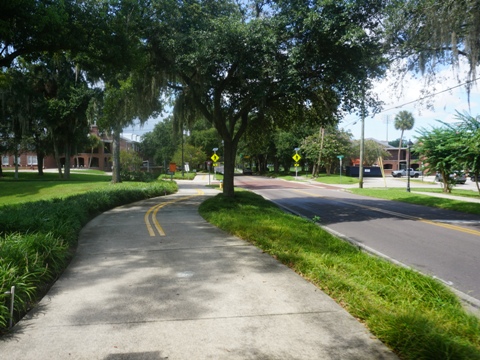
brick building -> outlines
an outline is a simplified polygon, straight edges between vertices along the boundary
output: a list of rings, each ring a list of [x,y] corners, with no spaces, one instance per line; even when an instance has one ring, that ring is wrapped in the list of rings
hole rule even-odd
[[[92,125],[90,132],[91,136],[96,136],[99,140],[99,146],[88,149],[83,149],[83,151],[71,156],[70,161],[72,168],[83,168],[96,169],[106,171],[111,171],[112,167],[112,145],[113,141],[111,136],[101,133],[96,125]],[[36,169],[38,166],[37,154],[33,152],[21,153],[18,159],[19,167],[25,169]],[[120,145],[120,150],[130,150],[139,151],[139,142],[121,136]],[[1,163],[2,167],[15,167],[15,157],[11,154],[2,154],[1,159]],[[57,168],[54,156],[46,156],[43,162],[43,169]],[[65,163],[65,155],[60,158],[62,165]]]
[[[386,176],[391,174],[391,172],[395,170],[407,168],[408,158],[408,149],[404,147],[400,148],[400,155],[399,152],[399,148],[391,146],[385,141],[381,141],[374,139],[370,138],[365,140],[372,140],[376,142],[382,146],[384,150],[390,153],[390,157],[382,159],[383,164],[383,168]],[[421,170],[422,163],[419,159],[418,155],[411,153],[410,156],[410,167],[416,170]],[[352,159],[352,166],[359,166],[360,162],[360,159]],[[376,164],[376,166],[380,166],[380,164]]]

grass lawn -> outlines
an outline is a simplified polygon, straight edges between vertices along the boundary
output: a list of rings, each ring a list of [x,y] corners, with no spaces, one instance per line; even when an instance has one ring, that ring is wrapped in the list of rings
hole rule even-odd
[[[294,172],[289,174],[276,174],[270,173],[266,175],[268,176],[286,180],[291,181],[314,181],[323,183],[328,184],[358,184],[359,182],[358,178],[351,177],[345,176],[341,176],[338,174],[333,174],[329,175],[322,173],[316,178],[312,178],[311,174],[303,172],[298,174],[296,177]]]
[[[251,242],[315,284],[345,308],[354,316],[364,322],[377,337],[390,347],[403,359],[480,359],[480,320],[465,311],[457,297],[440,282],[411,270],[397,266],[387,261],[370,255],[328,233],[312,222],[286,213],[270,202],[251,192],[239,191],[234,199],[226,198],[221,194],[204,202],[200,207],[200,214],[211,223],[232,234]]]
[[[361,189],[357,188],[348,189],[348,191],[356,194],[391,200],[445,209],[480,215],[480,204],[472,202],[467,202],[425,195],[416,192],[425,192],[442,193],[441,189],[423,188],[417,188],[413,190],[415,192],[406,192],[405,189],[393,188],[367,188]],[[480,198],[475,192],[464,190],[452,191],[451,195],[462,196],[469,196],[476,198]]]
[[[87,170],[89,171],[75,171],[71,173],[71,180],[66,180],[60,179],[58,173],[45,172],[43,176],[39,176],[37,172],[19,172],[18,180],[14,178],[14,172],[8,172],[4,171],[4,177],[0,179],[0,205],[6,205],[22,203],[40,200],[47,200],[53,198],[64,198],[73,195],[87,192],[96,189],[101,189],[111,186],[111,176],[107,176],[104,172]]]
[[[315,179],[315,181],[327,184],[358,184],[359,182],[358,178],[347,176],[341,176],[337,174],[328,175],[324,174],[320,174],[320,176],[319,177]]]
[[[456,196],[460,196],[470,198],[480,199],[480,194],[476,191],[460,189],[461,188],[453,188],[450,194],[451,195]],[[437,193],[442,194],[443,192],[441,188],[416,188],[411,191],[418,192],[426,192]]]

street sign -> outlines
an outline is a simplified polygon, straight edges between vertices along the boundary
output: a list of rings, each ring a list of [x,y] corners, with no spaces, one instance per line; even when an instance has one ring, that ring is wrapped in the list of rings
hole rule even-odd
[[[299,167],[301,165],[299,163],[295,163],[294,165],[295,167]]]
[[[213,167],[217,167],[219,164],[220,163],[213,163]]]
[[[301,156],[297,153],[292,157],[295,162],[298,162],[301,158]]]
[[[211,159],[214,161],[212,162],[217,162],[220,158],[215,152],[211,157]]]

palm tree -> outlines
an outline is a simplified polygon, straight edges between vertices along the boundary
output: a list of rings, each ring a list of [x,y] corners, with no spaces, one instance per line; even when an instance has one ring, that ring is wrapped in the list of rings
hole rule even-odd
[[[401,134],[399,143],[398,158],[398,168],[396,169],[400,170],[400,155],[401,149],[403,142],[403,135],[405,130],[410,130],[413,128],[415,120],[411,112],[403,110],[398,113],[395,117],[395,119],[394,126],[396,130],[401,130]]]

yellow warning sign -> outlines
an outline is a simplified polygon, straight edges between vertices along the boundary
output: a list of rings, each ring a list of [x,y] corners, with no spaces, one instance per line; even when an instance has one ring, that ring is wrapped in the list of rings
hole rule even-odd
[[[211,159],[214,161],[212,162],[217,162],[219,160],[219,156],[215,153],[211,156]]]
[[[301,156],[297,153],[292,157],[295,162],[298,162],[301,158]]]

